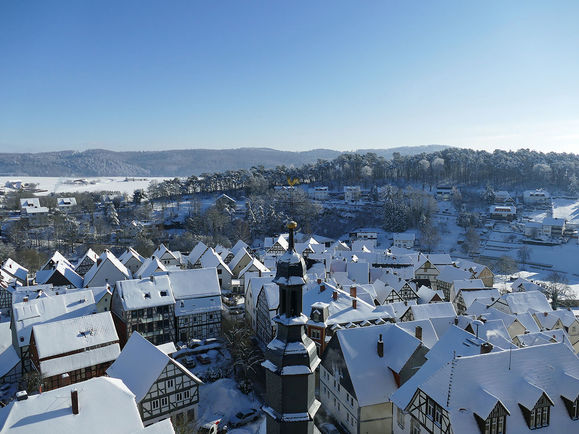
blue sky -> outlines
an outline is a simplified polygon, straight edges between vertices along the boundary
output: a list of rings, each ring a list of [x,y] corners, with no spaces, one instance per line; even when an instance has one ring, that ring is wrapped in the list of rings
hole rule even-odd
[[[537,150],[579,152],[579,1],[339,1],[207,1],[81,1],[0,1],[0,152],[101,148],[124,150],[257,146],[301,150],[320,147],[348,150],[438,143],[484,149],[529,147]]]

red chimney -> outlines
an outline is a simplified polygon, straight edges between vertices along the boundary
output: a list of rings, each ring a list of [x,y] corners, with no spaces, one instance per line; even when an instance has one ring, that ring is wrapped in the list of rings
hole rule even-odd
[[[334,291],[332,296],[334,301],[336,301],[338,298],[338,292],[336,291]]]
[[[318,285],[321,284],[322,280],[321,278],[317,278],[317,283]]]
[[[324,292],[325,290],[325,285],[323,284],[321,284],[319,288],[320,288],[320,292]]]
[[[75,415],[79,414],[78,392],[76,389],[75,389],[71,391],[72,411]]]
[[[351,286],[350,289],[350,296],[355,298],[357,295],[357,288],[355,286]]]
[[[357,309],[357,300],[358,299],[354,298],[352,300],[352,307],[353,309]]]
[[[487,342],[486,342],[481,345],[480,354],[486,354],[491,352],[493,348],[493,345]]]

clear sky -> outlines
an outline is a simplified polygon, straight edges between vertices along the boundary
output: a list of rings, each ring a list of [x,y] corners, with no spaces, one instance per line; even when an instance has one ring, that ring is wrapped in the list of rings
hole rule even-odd
[[[429,144],[441,144],[489,149],[526,147],[547,151],[579,152],[579,0],[393,1],[382,0],[280,1],[276,0],[96,1],[7,1],[0,1],[0,152],[100,148],[116,150],[137,150],[255,146],[302,150],[319,147],[343,150]]]

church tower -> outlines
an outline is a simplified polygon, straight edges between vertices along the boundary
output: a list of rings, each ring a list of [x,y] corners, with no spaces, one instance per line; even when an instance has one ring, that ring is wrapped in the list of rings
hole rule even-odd
[[[315,398],[315,370],[320,362],[315,344],[305,333],[306,316],[302,314],[302,297],[303,285],[307,282],[305,261],[294,249],[294,231],[297,225],[294,221],[288,223],[289,235],[289,245],[287,251],[278,259],[276,276],[274,281],[279,287],[279,313],[273,320],[277,325],[276,337],[267,345],[266,360],[263,364],[266,374],[266,404],[263,408],[267,416],[267,434],[313,434],[313,419],[320,405]]]

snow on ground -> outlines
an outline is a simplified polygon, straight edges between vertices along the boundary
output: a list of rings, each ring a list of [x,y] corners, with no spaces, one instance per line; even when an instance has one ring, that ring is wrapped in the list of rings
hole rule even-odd
[[[198,422],[201,425],[223,417],[222,424],[228,422],[228,419],[240,411],[246,411],[254,408],[261,409],[261,403],[252,394],[248,395],[243,394],[238,388],[236,383],[233,379],[225,378],[200,386],[199,417]],[[265,433],[265,416],[262,415],[260,419],[250,424],[228,431],[228,433],[239,434],[252,434]]]
[[[37,184],[37,188],[44,191],[36,195],[47,195],[52,193],[81,192],[110,191],[118,191],[122,193],[132,194],[136,189],[147,189],[151,181],[156,181],[160,182],[166,179],[171,179],[173,178],[147,177],[130,178],[120,177],[91,177],[87,178],[59,177],[0,177],[0,187],[5,186],[8,181],[19,180],[25,183],[32,183]],[[77,184],[73,184],[72,180],[84,179],[88,183]]]
[[[579,223],[579,202],[575,199],[555,198],[557,199],[553,199],[552,217],[557,218],[564,218],[570,223]],[[546,217],[551,217],[551,214],[549,210],[538,209],[523,213],[533,221],[541,222]]]

